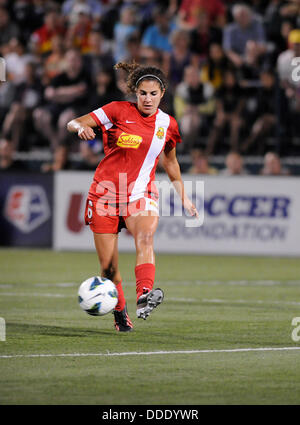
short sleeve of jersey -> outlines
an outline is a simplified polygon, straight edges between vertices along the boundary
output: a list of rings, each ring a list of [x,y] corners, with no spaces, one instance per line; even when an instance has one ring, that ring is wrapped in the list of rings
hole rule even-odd
[[[116,120],[116,115],[118,107],[118,102],[112,102],[110,103],[105,105],[97,109],[90,113],[90,114],[95,121],[103,131],[110,129],[114,124]]]
[[[166,144],[164,150],[166,152],[170,151],[175,147],[177,143],[181,143],[182,141],[179,131],[178,125],[176,121],[173,117],[170,117],[170,125],[167,133]]]

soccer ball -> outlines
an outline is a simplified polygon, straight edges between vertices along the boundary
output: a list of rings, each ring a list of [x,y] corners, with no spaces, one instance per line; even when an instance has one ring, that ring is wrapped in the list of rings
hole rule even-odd
[[[115,284],[110,280],[106,278],[97,276],[96,277],[92,277],[84,281],[80,286],[78,292],[78,301],[81,308],[87,313],[94,316],[102,316],[112,311],[115,307],[118,301],[118,293]]]

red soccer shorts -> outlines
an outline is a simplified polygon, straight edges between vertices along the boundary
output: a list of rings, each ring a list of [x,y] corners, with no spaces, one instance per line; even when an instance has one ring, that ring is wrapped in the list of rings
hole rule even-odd
[[[121,229],[126,227],[125,221],[129,216],[136,215],[143,212],[150,211],[155,215],[159,215],[159,211],[157,202],[149,198],[144,197],[130,203],[120,204],[121,203],[113,204],[104,203],[99,199],[94,198],[93,200],[88,198],[86,202],[85,215],[85,224],[90,226],[91,230],[95,233],[104,233],[115,234],[121,231]]]

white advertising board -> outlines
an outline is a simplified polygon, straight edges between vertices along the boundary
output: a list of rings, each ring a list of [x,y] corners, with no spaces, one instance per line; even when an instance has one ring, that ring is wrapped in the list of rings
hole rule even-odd
[[[203,212],[203,225],[200,221],[193,223],[182,211],[179,198],[168,190],[168,179],[166,175],[157,175],[157,180],[160,191],[160,221],[155,237],[155,252],[210,254],[259,255],[300,256],[300,179],[296,177],[274,177],[242,176],[228,177],[183,175],[183,179],[199,210]],[[54,248],[69,250],[94,250],[92,232],[84,223],[84,211],[87,194],[94,173],[86,172],[58,172],[55,177]],[[119,239],[120,251],[135,251],[133,238],[126,230],[122,230]]]

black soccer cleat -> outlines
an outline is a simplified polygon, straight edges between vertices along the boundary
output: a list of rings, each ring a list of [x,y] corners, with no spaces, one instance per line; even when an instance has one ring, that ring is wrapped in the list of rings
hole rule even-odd
[[[128,315],[127,309],[126,305],[123,310],[120,311],[116,310],[113,311],[115,321],[114,325],[116,330],[119,332],[129,332],[133,330],[133,325]]]
[[[156,288],[156,289],[150,291],[140,296],[137,302],[137,309],[136,313],[138,318],[141,318],[145,320],[149,316],[153,309],[157,307],[160,303],[161,304],[164,298],[164,294],[162,290],[160,288]]]

